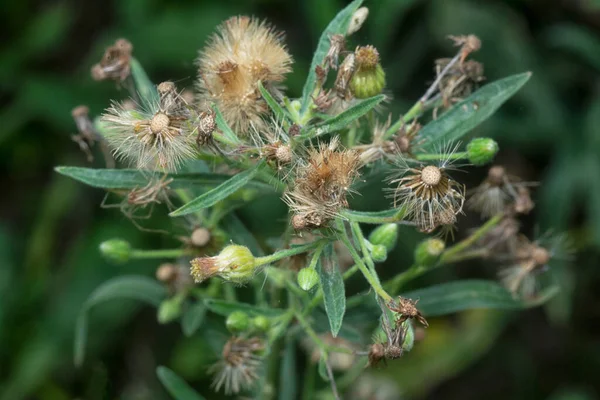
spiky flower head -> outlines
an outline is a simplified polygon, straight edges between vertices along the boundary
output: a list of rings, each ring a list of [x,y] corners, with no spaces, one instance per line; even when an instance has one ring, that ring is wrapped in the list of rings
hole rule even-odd
[[[404,158],[400,157],[396,160],[397,172],[389,178],[390,183],[397,187],[387,190],[392,193],[394,207],[400,208],[404,210],[405,219],[412,221],[424,232],[430,232],[442,225],[454,224],[456,214],[461,213],[464,201],[465,186],[452,179],[447,172],[451,166],[449,160],[443,160],[436,164],[418,164],[411,167]]]
[[[202,102],[215,102],[226,120],[236,133],[247,134],[252,126],[260,131],[265,125],[263,118],[268,115],[269,109],[262,97],[257,86],[260,80],[266,88],[277,90],[277,86],[291,70],[292,59],[282,41],[282,36],[266,23],[246,16],[237,16],[229,19],[220,25],[205,48],[201,51],[198,61],[200,79],[198,85]]]
[[[340,148],[338,139],[334,138],[329,144],[321,143],[316,147],[308,149],[305,162],[297,167],[296,177],[294,187],[284,194],[284,199],[293,212],[292,223],[295,229],[307,229],[321,227],[337,215],[340,209],[348,206],[347,197],[354,179],[359,175],[360,158],[357,152]]]
[[[253,276],[256,271],[255,259],[251,252],[247,247],[239,245],[227,245],[217,256],[209,257],[199,257],[191,260],[191,274],[196,283],[200,283],[214,276],[218,276],[227,281],[235,283],[243,283],[247,281]]]
[[[209,374],[214,374],[213,382],[211,386],[215,391],[219,391],[223,387],[226,395],[236,394],[245,390],[251,389],[256,381],[258,380],[263,361],[263,354],[266,348],[264,343],[259,337],[254,337],[246,339],[234,336],[229,339],[225,345],[222,352],[221,359],[208,370]]]
[[[104,136],[117,157],[132,162],[138,169],[153,169],[157,168],[168,171],[174,171],[186,160],[194,158],[196,154],[195,143],[195,131],[191,112],[187,105],[172,84],[163,83],[158,86],[159,97],[136,105],[134,110],[126,108],[124,103],[114,103],[101,118],[104,130]]]

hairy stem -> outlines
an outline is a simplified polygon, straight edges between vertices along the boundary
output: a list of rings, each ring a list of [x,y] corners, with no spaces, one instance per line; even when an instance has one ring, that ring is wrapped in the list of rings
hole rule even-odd
[[[255,258],[255,262],[257,267],[275,262],[280,260],[286,258],[310,251],[326,244],[326,240],[322,239],[324,240],[319,240],[306,244],[298,246],[288,249],[280,250],[272,254],[267,256],[259,257]]]
[[[185,249],[162,249],[158,250],[132,250],[130,257],[133,259],[147,259],[170,258],[178,258],[184,256],[189,256],[194,255],[192,251]]]

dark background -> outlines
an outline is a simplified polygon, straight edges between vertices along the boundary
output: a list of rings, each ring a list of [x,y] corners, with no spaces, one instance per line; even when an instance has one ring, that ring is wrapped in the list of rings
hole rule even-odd
[[[77,104],[87,104],[95,116],[113,99],[122,99],[127,94],[110,83],[92,81],[88,69],[100,59],[104,47],[123,36],[134,44],[134,53],[155,82],[172,79],[181,87],[191,87],[195,78],[194,57],[216,25],[231,15],[245,13],[267,18],[287,33],[287,42],[295,60],[295,70],[287,82],[290,96],[299,96],[310,59],[320,32],[345,2],[340,0],[172,1],[149,0],[5,1],[0,6],[0,182],[3,194],[0,198],[0,400],[127,399],[167,399],[154,375],[155,365],[167,364],[210,399],[202,338],[183,339],[177,325],[157,326],[154,311],[127,303],[108,304],[93,312],[87,363],[79,370],[71,363],[74,322],[81,305],[93,288],[114,275],[153,274],[156,264],[137,262],[115,267],[101,258],[96,248],[101,241],[118,235],[146,248],[164,246],[161,238],[138,231],[116,211],[99,208],[103,194],[53,173],[54,165],[88,165],[69,135],[76,131],[69,112]],[[524,232],[569,230],[579,251],[572,263],[557,265],[553,272],[563,285],[562,293],[543,308],[514,313],[476,311],[433,321],[426,338],[408,356],[377,373],[393,377],[408,398],[449,399],[521,399],[584,400],[597,398],[600,369],[600,310],[598,250],[600,243],[600,1],[570,0],[372,0],[365,3],[372,10],[366,26],[352,38],[357,43],[375,45],[380,51],[393,101],[389,106],[395,117],[419,97],[432,77],[433,59],[454,54],[446,35],[476,33],[484,43],[474,58],[484,63],[488,81],[526,70],[534,72],[531,81],[490,120],[477,129],[477,134],[494,137],[500,144],[499,160],[513,173],[542,183],[535,196],[539,207],[524,222]],[[456,277],[495,276],[492,268],[484,264],[449,269],[417,282],[416,286]],[[417,236],[403,233],[398,250],[387,265],[397,271],[406,263]],[[465,181],[475,184],[486,172],[474,168]],[[101,156],[93,164],[102,167]]]

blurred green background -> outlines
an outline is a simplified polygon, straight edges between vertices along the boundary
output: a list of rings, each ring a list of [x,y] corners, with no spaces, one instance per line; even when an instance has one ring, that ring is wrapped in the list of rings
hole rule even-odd
[[[286,83],[292,96],[299,95],[318,35],[345,2],[341,0],[243,0],[235,1],[88,0],[40,1],[4,1],[0,9],[0,179],[5,195],[0,200],[0,400],[127,399],[168,399],[154,375],[155,365],[168,365],[211,399],[205,374],[206,345],[201,338],[182,338],[178,325],[157,326],[154,310],[119,301],[100,307],[93,313],[87,362],[77,370],[72,361],[74,322],[82,302],[95,287],[112,276],[134,273],[152,275],[157,264],[138,262],[116,267],[101,259],[96,247],[103,240],[119,236],[145,248],[163,246],[162,238],[138,231],[119,212],[98,207],[104,194],[53,173],[54,165],[89,165],[69,135],[76,131],[69,111],[78,104],[89,104],[92,115],[98,115],[111,99],[123,99],[127,94],[110,83],[92,81],[89,71],[107,46],[121,36],[132,41],[135,55],[155,82],[174,79],[180,87],[191,87],[195,76],[193,59],[217,23],[236,13],[266,17],[287,34],[286,40],[295,59],[295,71]],[[495,137],[502,148],[497,161],[508,164],[510,172],[543,183],[536,193],[537,209],[524,223],[525,232],[570,230],[579,251],[573,262],[553,271],[564,290],[546,307],[517,313],[473,312],[433,322],[425,340],[411,354],[377,373],[393,378],[404,393],[403,398],[452,399],[521,399],[584,400],[598,398],[600,367],[600,284],[598,248],[600,237],[600,2],[591,0],[366,0],[371,12],[366,25],[352,40],[378,47],[388,78],[394,116],[408,108],[432,80],[433,59],[454,54],[446,35],[477,33],[484,46],[473,58],[484,63],[488,81],[519,72],[533,70],[533,77],[523,90],[475,133]],[[494,277],[493,268],[483,265],[447,269],[414,283],[418,286],[459,277]],[[410,262],[402,252],[410,252],[418,236],[407,231],[401,238],[401,247],[388,264],[396,271]],[[482,168],[462,178],[475,185],[486,173]],[[261,235],[260,226],[247,211],[242,217]],[[357,208],[367,203],[368,195],[354,201]],[[478,221],[466,217],[465,227]],[[101,156],[93,164],[102,167]]]

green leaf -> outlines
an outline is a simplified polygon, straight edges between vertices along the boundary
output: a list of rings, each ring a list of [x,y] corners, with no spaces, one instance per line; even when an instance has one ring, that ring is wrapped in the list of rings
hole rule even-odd
[[[323,292],[325,309],[329,320],[332,335],[336,337],[342,325],[344,315],[346,306],[345,290],[343,278],[338,265],[337,256],[333,249],[332,245],[328,244],[324,249],[321,257],[317,263],[316,269],[319,275],[321,287]]]
[[[221,131],[226,139],[233,144],[241,144],[242,142],[229,126],[222,114],[216,105],[217,104],[213,104],[212,107],[215,112],[215,121],[219,130]]]
[[[156,370],[157,376],[170,395],[176,400],[204,400],[204,398],[193,389],[180,377],[171,370],[163,366],[159,366]]]
[[[314,129],[315,135],[318,136],[343,129],[347,127],[351,123],[364,115],[375,107],[385,99],[386,95],[378,95],[359,102],[353,106],[334,117],[314,125]]]
[[[325,381],[329,381],[330,379],[328,374],[327,371],[326,361],[323,355],[321,355],[318,365],[318,372],[321,378]]]
[[[87,320],[89,310],[94,306],[107,301],[115,299],[130,299],[137,300],[158,307],[167,294],[166,289],[159,283],[155,280],[147,277],[139,276],[121,276],[110,280],[104,283],[94,290],[85,302],[80,312],[76,323],[76,327],[74,349],[74,362],[79,367],[83,362],[85,354],[85,348],[87,337],[87,330],[88,324]]]
[[[186,337],[192,336],[203,323],[206,312],[206,305],[202,302],[197,302],[189,307],[184,313],[181,320],[181,324],[183,332]]]
[[[55,171],[59,173],[96,188],[109,189],[127,189],[140,188],[146,186],[152,177],[161,178],[165,176],[163,173],[154,171],[147,171],[131,169],[98,169],[63,166],[55,167]],[[167,178],[174,180],[168,186],[173,189],[183,189],[192,187],[199,187],[216,186],[222,184],[230,179],[230,175],[207,173],[184,173],[180,174],[167,174]],[[249,188],[265,191],[273,191],[271,186],[261,182],[251,181],[247,184]]]
[[[404,215],[404,209],[390,209],[382,211],[370,212],[351,210],[342,210],[341,215],[349,220],[354,222],[374,224],[380,224],[384,223],[397,222],[401,221]]]
[[[354,1],[336,15],[336,16],[329,24],[320,37],[316,50],[314,54],[305,84],[303,89],[301,105],[301,112],[302,117],[306,114],[316,83],[316,75],[315,68],[322,63],[330,47],[330,43],[329,39],[331,35],[338,34],[345,34],[347,30],[354,12],[359,8],[363,0],[354,0]]]
[[[429,123],[420,131],[419,136],[425,139],[424,151],[435,151],[435,145],[441,142],[446,143],[457,140],[491,116],[500,106],[517,92],[531,77],[531,73],[527,72],[510,76],[486,85],[464,100],[454,106],[439,118]]]
[[[297,390],[298,376],[296,350],[296,343],[292,336],[287,335],[285,341],[285,348],[281,362],[280,373],[279,398],[280,399],[293,399],[297,398]]]
[[[252,316],[258,316],[260,315],[268,317],[277,317],[283,314],[283,310],[275,308],[264,308],[245,303],[213,299],[205,299],[204,302],[207,308],[218,315],[227,316],[235,311],[242,311]]]
[[[280,122],[290,119],[288,113],[273,97],[269,91],[265,89],[261,81],[258,82],[258,87],[260,91],[262,96],[265,100],[273,112],[275,116],[277,121]]]
[[[242,244],[249,248],[254,256],[264,256],[265,253],[256,239],[235,213],[230,213],[225,216],[221,222],[221,225],[226,232],[230,235],[231,240],[235,243]]]
[[[445,283],[405,293],[401,296],[415,300],[419,300],[417,307],[425,316],[439,316],[469,309],[489,308],[494,309],[521,309],[536,306],[544,303],[558,292],[558,287],[551,287],[542,292],[533,300],[526,301],[516,298],[508,291],[496,282],[483,280],[464,280]]]
[[[143,104],[155,104],[159,101],[159,97],[158,92],[155,86],[148,77],[146,73],[141,65],[133,56],[130,60],[131,74],[133,78],[136,89]]]
[[[171,216],[177,216],[186,215],[211,206],[222,200],[223,200],[250,182],[258,172],[264,163],[263,160],[252,167],[232,177],[217,187],[199,196],[183,206],[169,214]]]

